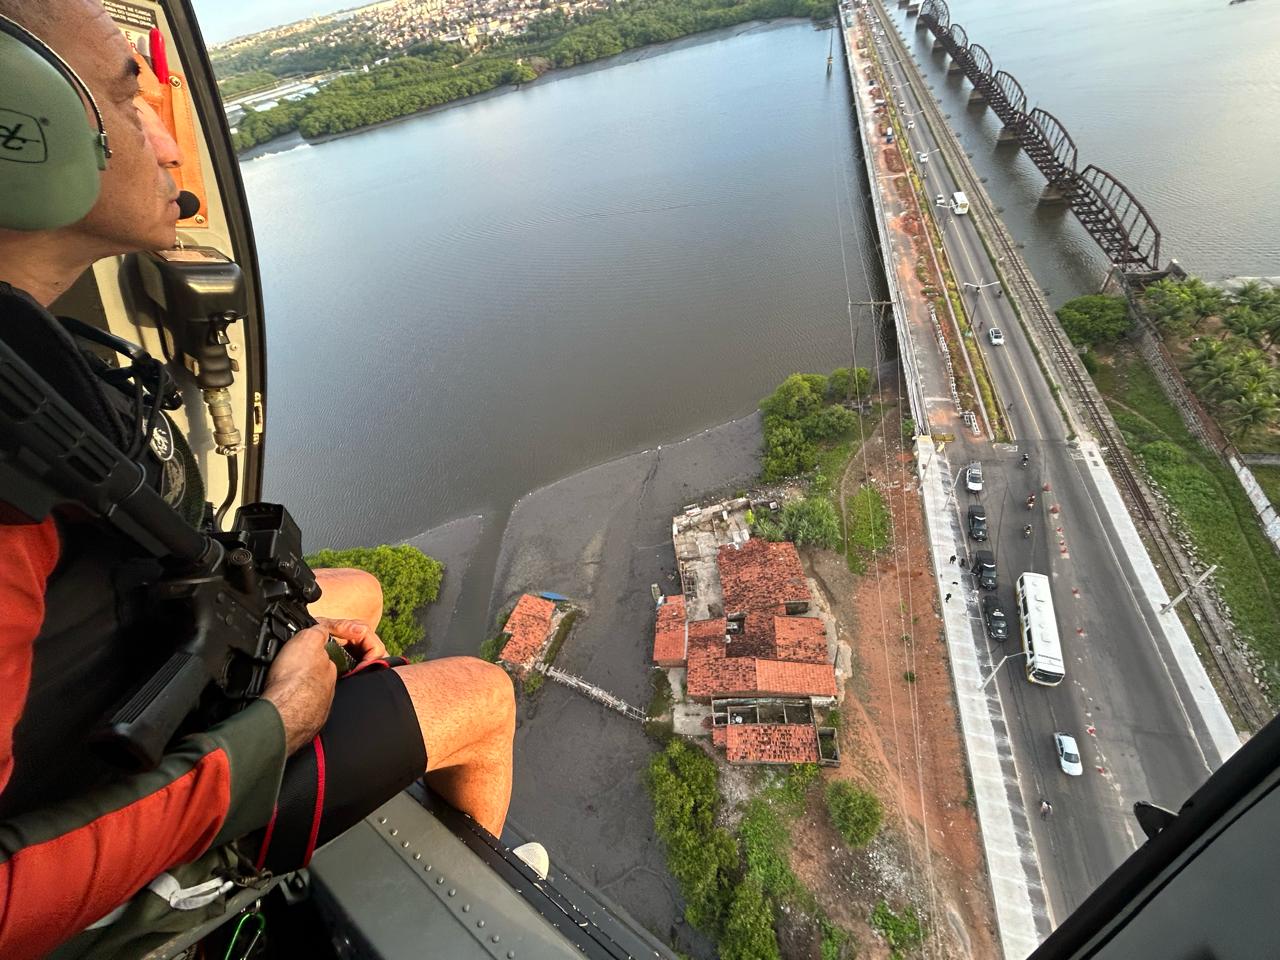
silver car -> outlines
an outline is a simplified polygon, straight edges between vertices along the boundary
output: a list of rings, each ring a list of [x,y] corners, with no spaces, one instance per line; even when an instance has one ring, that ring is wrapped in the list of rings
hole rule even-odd
[[[983,473],[981,463],[974,461],[967,467],[965,477],[966,489],[972,493],[980,493],[983,488]]]

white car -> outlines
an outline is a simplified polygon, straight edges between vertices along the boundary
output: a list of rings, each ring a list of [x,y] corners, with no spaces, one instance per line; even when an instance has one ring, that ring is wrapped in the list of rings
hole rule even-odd
[[[997,327],[993,327],[988,330],[988,335],[990,342],[993,346],[1005,345],[1005,338],[1001,330]]]
[[[919,161],[922,163],[927,163],[929,154],[926,152],[919,152],[918,155]]]
[[[974,461],[966,469],[965,477],[966,489],[972,493],[980,493],[983,488],[983,473],[981,463]]]
[[[942,194],[937,194],[935,200],[935,206],[945,206],[947,202],[945,196]]]
[[[1084,773],[1077,744],[1074,737],[1057,731],[1054,735],[1055,748],[1060,766],[1064,773],[1071,776],[1080,776]]]
[[[915,129],[915,123],[913,119],[909,119],[907,122],[907,129]]]

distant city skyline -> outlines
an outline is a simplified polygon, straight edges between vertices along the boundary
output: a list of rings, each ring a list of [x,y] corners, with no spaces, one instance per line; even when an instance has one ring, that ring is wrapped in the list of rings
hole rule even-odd
[[[205,42],[212,45],[245,35],[313,16],[328,14],[340,10],[364,5],[373,0],[270,0],[264,3],[259,0],[192,0]]]

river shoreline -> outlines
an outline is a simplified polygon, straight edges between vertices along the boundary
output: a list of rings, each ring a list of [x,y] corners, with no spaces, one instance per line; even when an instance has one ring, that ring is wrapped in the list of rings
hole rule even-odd
[[[714,30],[704,31],[661,43],[645,45],[587,63],[563,68],[553,68],[528,83],[503,85],[482,93],[454,100],[419,111],[334,134],[308,139],[296,131],[257,144],[238,155],[240,161],[245,162],[294,149],[300,146],[315,146],[388,127],[410,120],[444,112],[537,86],[544,86],[562,79],[583,75],[689,47],[725,40],[746,33],[812,21],[796,17],[787,17],[774,20],[753,20]],[[815,29],[829,29],[829,24],[815,22]]]

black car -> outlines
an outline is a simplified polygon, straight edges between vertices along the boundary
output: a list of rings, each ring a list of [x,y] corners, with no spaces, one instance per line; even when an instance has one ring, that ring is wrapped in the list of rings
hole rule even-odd
[[[984,620],[989,634],[993,640],[1002,641],[1007,639],[1009,633],[1008,618],[995,595],[987,595],[982,598],[982,607]]]
[[[985,507],[978,505],[973,505],[968,508],[968,526],[969,536],[976,541],[985,542],[988,538],[987,516]]]
[[[987,590],[994,590],[997,586],[997,573],[994,555],[989,551],[984,550],[974,553],[971,565],[971,570],[980,587]]]

